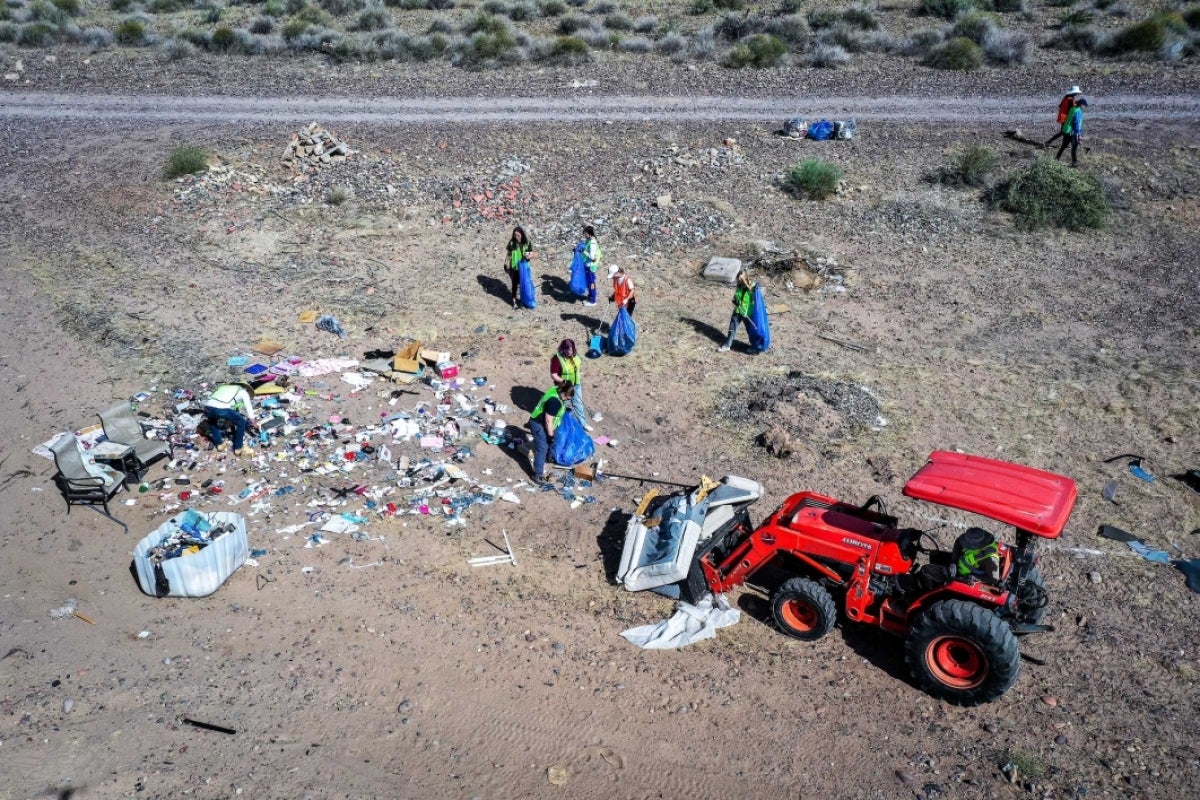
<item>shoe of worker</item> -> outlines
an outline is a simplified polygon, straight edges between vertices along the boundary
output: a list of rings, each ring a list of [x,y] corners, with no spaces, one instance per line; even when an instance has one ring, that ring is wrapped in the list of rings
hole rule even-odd
[[[730,346],[723,345],[717,348],[717,352],[727,352],[730,350]]]
[[[215,447],[215,450],[220,453],[224,453],[224,452],[228,451],[229,447],[228,443],[223,442]]]

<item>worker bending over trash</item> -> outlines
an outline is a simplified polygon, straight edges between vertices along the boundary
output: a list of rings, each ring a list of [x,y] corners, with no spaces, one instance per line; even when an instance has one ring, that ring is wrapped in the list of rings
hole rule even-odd
[[[216,450],[223,452],[228,448],[223,440],[224,436],[221,426],[221,422],[227,422],[233,426],[233,447],[235,455],[244,456],[253,455],[254,451],[250,448],[244,446],[244,439],[247,428],[257,428],[248,384],[243,383],[228,383],[217,386],[205,403],[204,409],[209,431],[209,436]]]
[[[546,467],[546,458],[556,431],[574,394],[574,385],[569,382],[564,382],[546,391],[533,410],[528,425],[533,438],[533,459],[532,463],[534,478],[542,482],[548,482],[550,477]]]

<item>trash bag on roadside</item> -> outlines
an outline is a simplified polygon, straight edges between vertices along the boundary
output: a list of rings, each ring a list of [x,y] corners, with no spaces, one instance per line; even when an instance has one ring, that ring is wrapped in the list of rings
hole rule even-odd
[[[584,255],[586,247],[586,242],[580,242],[575,248],[570,270],[569,290],[578,297],[586,297],[588,293],[588,280],[586,259]]]
[[[785,120],[783,127],[783,131],[784,135],[795,138],[802,138],[806,135],[808,128],[808,124],[802,117],[796,117]]]
[[[595,445],[575,415],[568,408],[555,432],[552,456],[554,463],[563,466],[575,466],[594,456]]]
[[[609,355],[618,356],[626,355],[635,348],[637,337],[637,326],[623,306],[618,312],[610,327],[607,343],[607,351]]]
[[[522,260],[518,264],[519,276],[519,299],[521,306],[528,309],[535,309],[537,304],[536,297],[536,289],[533,280],[531,268],[528,261]]]
[[[856,133],[856,120],[852,118],[846,121],[839,121],[835,123],[834,138],[838,140],[849,140],[853,139]]]
[[[767,308],[761,286],[756,285],[753,292],[749,318],[748,332],[751,348],[755,352],[763,352],[770,348],[771,340]]]
[[[833,122],[824,119],[810,124],[807,133],[808,137],[816,141],[824,141],[829,139],[833,136],[834,130],[834,126]]]

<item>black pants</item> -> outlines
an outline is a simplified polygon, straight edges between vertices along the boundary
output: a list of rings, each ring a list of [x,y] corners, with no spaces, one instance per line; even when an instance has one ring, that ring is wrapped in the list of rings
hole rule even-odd
[[[1047,147],[1060,138],[1064,137],[1064,135],[1060,128],[1050,139],[1046,140],[1045,144]]]
[[[512,301],[515,305],[519,299],[519,270],[515,269],[509,269],[507,271],[510,278]]]
[[[1073,165],[1077,163],[1077,154],[1079,145],[1079,141],[1078,137],[1071,134],[1063,134],[1063,142],[1056,156],[1056,160],[1060,159],[1067,147],[1071,147],[1071,162]]]
[[[632,318],[635,310],[636,304],[636,298],[630,298],[626,303],[624,307],[630,317]]]

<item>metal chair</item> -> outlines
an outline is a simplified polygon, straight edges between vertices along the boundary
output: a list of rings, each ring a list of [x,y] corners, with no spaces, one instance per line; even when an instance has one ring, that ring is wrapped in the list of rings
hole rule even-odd
[[[165,455],[173,455],[173,448],[170,442],[146,438],[141,426],[127,401],[117,404],[103,411],[99,415],[106,438],[110,441],[133,448],[139,479],[151,462]]]
[[[74,435],[68,434],[61,437],[50,446],[58,470],[55,479],[67,503],[69,514],[72,504],[102,505],[106,516],[110,516],[107,501],[118,491],[126,486],[124,474],[97,463],[90,469],[84,461],[77,439]]]

